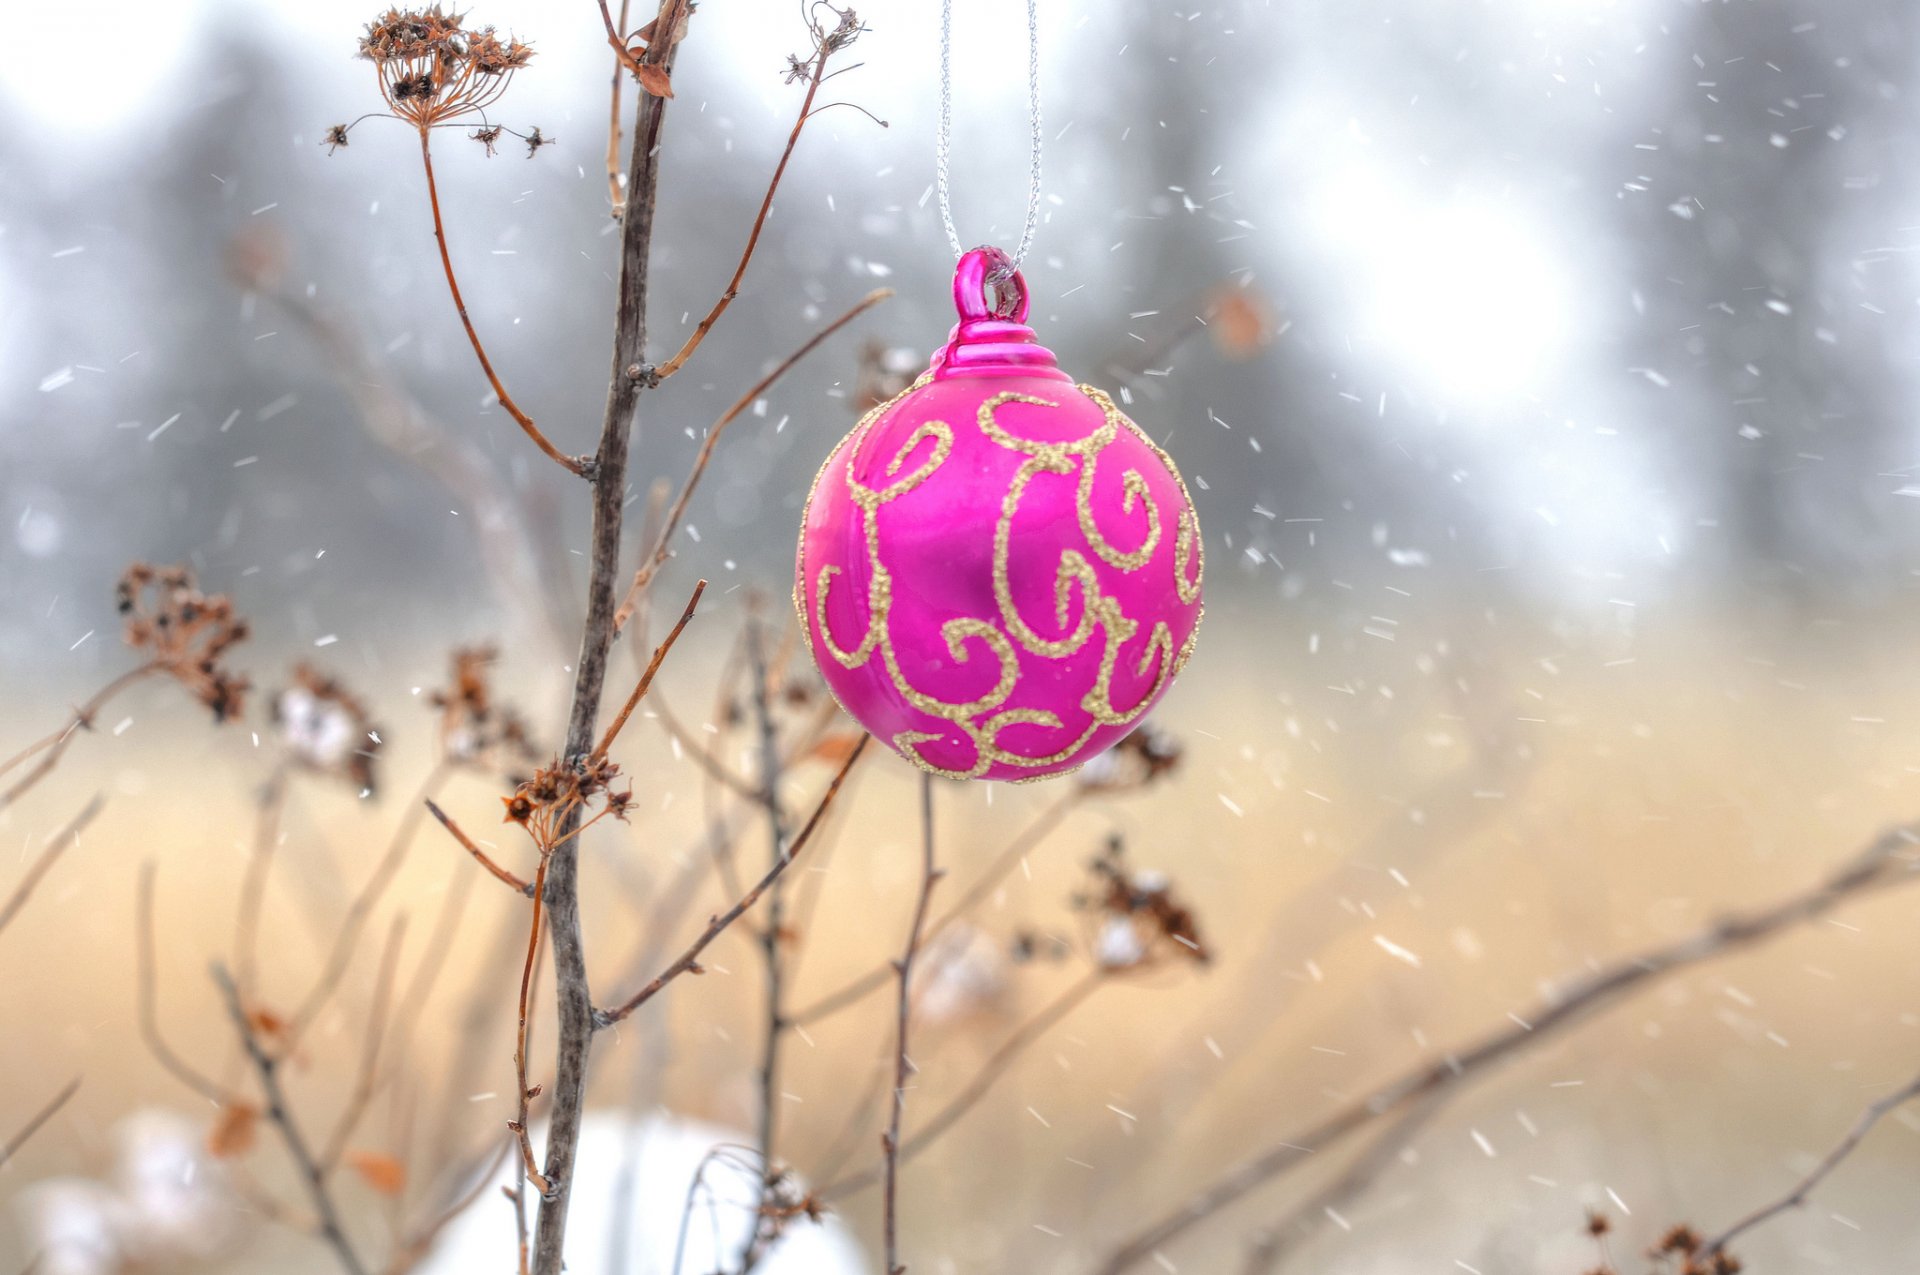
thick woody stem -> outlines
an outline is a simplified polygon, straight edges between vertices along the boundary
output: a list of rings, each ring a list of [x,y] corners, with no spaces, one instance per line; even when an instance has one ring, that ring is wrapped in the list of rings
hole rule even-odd
[[[611,376],[599,444],[593,462],[593,507],[587,613],[578,659],[564,754],[570,758],[585,758],[593,747],[614,627],[615,600],[631,430],[640,393],[654,381],[644,362],[649,258],[654,220],[661,135],[667,99],[643,93],[637,101],[618,277]],[[561,827],[559,843],[548,862],[544,896],[554,968],[558,1026],[557,1053],[543,1174],[549,1185],[541,1200],[533,1237],[531,1267],[535,1275],[561,1275],[569,1204],[587,1086],[587,1064],[595,1027],[579,906],[577,829],[580,812],[576,807]],[[671,41],[660,44],[662,65],[672,62]],[[677,0],[667,0],[666,10],[677,8]]]

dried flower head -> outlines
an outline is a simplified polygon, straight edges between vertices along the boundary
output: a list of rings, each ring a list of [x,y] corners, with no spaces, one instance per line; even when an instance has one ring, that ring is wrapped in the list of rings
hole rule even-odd
[[[125,642],[144,653],[157,669],[176,680],[212,711],[216,722],[226,722],[242,715],[249,680],[221,666],[221,657],[233,646],[250,635],[250,627],[226,595],[204,595],[197,589],[192,572],[184,566],[157,568],[137,561],[126,570],[116,587],[117,607],[123,617]]]
[[[515,73],[527,65],[533,55],[532,46],[511,37],[501,38],[493,27],[465,28],[465,15],[447,11],[439,5],[418,9],[390,8],[368,25],[360,43],[360,56],[376,64],[381,92],[391,113],[423,130],[483,112],[505,92]],[[345,127],[328,136],[329,145],[345,144]]]
[[[1150,722],[1145,722],[1107,751],[1093,758],[1076,773],[1077,782],[1085,789],[1097,791],[1123,791],[1144,788],[1176,771],[1183,757],[1184,747],[1178,739]]]
[[[440,711],[439,740],[445,758],[458,765],[500,771],[509,774],[517,786],[539,760],[526,722],[517,711],[496,701],[488,675],[498,653],[490,646],[457,647],[451,654],[449,686],[431,692],[427,702]]]
[[[1095,922],[1094,954],[1098,963],[1109,969],[1139,968],[1182,959],[1207,964],[1212,955],[1199,936],[1197,921],[1190,908],[1180,899],[1163,873],[1132,869],[1127,861],[1124,842],[1116,835],[1090,864],[1091,886],[1072,900],[1075,909],[1092,916]]]
[[[551,761],[518,786],[513,794],[502,799],[506,810],[504,820],[524,826],[542,855],[552,852],[561,838],[560,827],[572,811],[592,805],[599,797],[601,810],[576,824],[576,832],[609,815],[624,820],[632,804],[632,790],[614,791],[613,783],[620,773],[619,765],[597,753],[575,762]]]
[[[291,759],[303,768],[343,778],[367,796],[377,791],[376,757],[384,743],[365,706],[336,679],[302,662],[293,669],[292,683],[274,698],[272,717]]]

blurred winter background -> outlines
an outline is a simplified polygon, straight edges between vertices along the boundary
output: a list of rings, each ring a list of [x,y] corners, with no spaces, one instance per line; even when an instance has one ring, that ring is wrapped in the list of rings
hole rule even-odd
[[[973,1117],[905,1176],[907,1256],[917,1271],[1083,1271],[1124,1232],[1310,1117],[1518,1012],[1566,976],[1810,882],[1884,825],[1920,811],[1920,427],[1919,8],[1900,0],[1043,0],[1046,213],[1029,267],[1036,327],[1070,370],[1118,389],[1185,470],[1207,529],[1209,618],[1195,661],[1157,718],[1188,750],[1180,774],[1145,795],[1080,803],[977,917],[982,968],[920,1060],[929,1095],[957,1091],[997,1043],[1072,980],[1071,969],[998,963],[1017,932],[1077,933],[1065,899],[1110,831],[1190,898],[1218,959],[1210,970],[1107,989],[1026,1054]],[[556,731],[571,649],[551,628],[585,573],[576,494],[491,402],[442,290],[412,136],[373,120],[331,155],[323,131],[378,105],[352,5],[101,1],[12,12],[0,89],[0,754],[26,743],[125,666],[110,586],[127,560],[186,561],[257,623],[237,661],[268,689],[309,658],[349,679],[386,729],[388,792],[297,787],[284,820],[289,886],[334,909],[409,803],[434,734],[420,697],[458,642],[501,643],[500,690]],[[1296,1255],[1299,1269],[1577,1272],[1594,1262],[1582,1210],[1612,1211],[1625,1255],[1681,1219],[1714,1229],[1784,1189],[1920,1057],[1920,898],[1895,894],[1671,981],[1468,1087]],[[159,862],[162,1006],[174,1044],[218,1070],[232,1046],[204,967],[223,950],[270,740],[210,725],[170,687],[137,688],[0,827],[7,877],[95,790],[108,808],[0,942],[0,1132],[78,1073],[79,1097],[0,1173],[0,1267],[69,1275],[172,1255],[175,1270],[330,1270],[319,1246],[188,1187],[235,1171],[203,1152],[212,1111],[140,1050],[135,1016],[134,895],[140,863]],[[862,336],[923,356],[946,332],[949,255],[931,197],[937,5],[869,0],[856,69],[830,87],[881,118],[836,108],[806,132],[741,299],[689,372],[646,401],[635,443],[640,484],[686,472],[702,429],[777,356],[880,282],[900,295],[790,375],[721,447],[664,590],[712,578],[703,642],[666,680],[683,716],[699,721],[749,594],[784,595],[804,486],[852,418]],[[558,139],[534,157],[447,138],[438,171],[468,301],[513,391],[567,451],[587,450],[602,412],[615,238],[604,173],[609,56],[590,0],[496,0],[474,12],[538,46],[500,114]],[[655,254],[656,352],[704,310],[729,273],[799,98],[780,73],[805,36],[787,0],[706,0],[680,53]],[[603,1052],[597,1104],[748,1127],[758,987],[746,942],[727,939],[715,971]],[[1812,1202],[1741,1246],[1754,1271],[1904,1271],[1920,1247],[1920,1120],[1896,1115]],[[827,869],[801,987],[818,994],[897,948],[916,873],[904,766],[871,761]],[[1015,239],[1024,184],[1024,33],[1017,0],[968,0],[957,30],[956,213],[968,240]],[[635,751],[660,763],[635,830],[593,844],[591,935],[614,969],[646,938],[650,891],[701,846],[698,783],[654,730]],[[815,1173],[889,1050],[884,997],[793,1044],[783,1154]],[[511,1002],[496,950],[523,914],[482,893],[450,954],[449,988],[415,1027],[425,1058],[453,1052],[470,984]],[[946,787],[941,797],[950,865],[962,883],[1052,801],[1047,790]],[[513,1079],[500,1030],[470,1074],[418,1072],[413,1107],[455,1111],[455,1142],[498,1131]],[[1166,1250],[1165,1270],[1222,1272],[1312,1181],[1257,1195]],[[367,954],[302,1080],[320,1109],[345,1094],[374,959]],[[480,494],[499,491],[548,555],[527,567],[548,593],[503,598]],[[431,409],[479,478],[450,487],[442,454],[380,436],[379,403],[397,388]],[[424,916],[459,877],[438,835],[421,839],[391,905]],[[316,949],[297,897],[270,911],[274,960],[310,967]],[[120,1257],[49,1237],[121,1217]],[[356,1183],[356,1224],[377,1236],[393,1202]],[[841,1214],[870,1255],[878,1221],[870,1193]],[[477,1212],[510,1270],[511,1221],[491,1198]],[[671,1228],[682,1201],[656,1191],[632,1225]],[[243,1172],[291,1190],[267,1138]],[[480,782],[448,800],[491,824]],[[861,1269],[831,1254],[794,1270]]]

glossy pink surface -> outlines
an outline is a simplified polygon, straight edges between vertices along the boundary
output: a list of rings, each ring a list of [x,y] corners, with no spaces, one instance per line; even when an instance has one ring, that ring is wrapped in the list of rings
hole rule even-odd
[[[796,573],[796,604],[817,663],[840,703],[875,736],[924,768],[956,777],[1029,780],[1072,769],[1128,733],[1165,690],[1190,652],[1200,616],[1201,551],[1197,517],[1172,463],[1098,390],[1074,385],[1025,326],[1024,282],[1015,275],[995,306],[984,285],[997,257],[978,249],[963,257],[955,281],[961,321],[925,376],[908,392],[869,414],[837,447],[818,477],[804,517]]]

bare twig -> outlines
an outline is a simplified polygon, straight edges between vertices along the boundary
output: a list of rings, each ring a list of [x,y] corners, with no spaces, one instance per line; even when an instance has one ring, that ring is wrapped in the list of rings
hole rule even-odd
[[[0,907],[0,932],[4,930],[25,905],[40,881],[64,852],[77,842],[82,832],[98,814],[105,804],[105,797],[96,793],[77,815],[51,837],[10,895]]]
[[[991,1055],[962,1092],[940,1109],[925,1125],[900,1143],[897,1156],[904,1163],[919,1155],[970,1111],[988,1092],[1025,1050],[1072,1012],[1114,974],[1108,967],[1096,965],[1024,1024]],[[879,1171],[869,1170],[839,1180],[816,1192],[824,1200],[837,1200],[871,1187],[882,1178]]]
[[[683,974],[700,972],[699,955],[723,932],[756,904],[798,858],[811,839],[871,738],[863,735],[833,778],[812,813],[788,846],[786,854],[775,862],[764,876],[724,912],[713,917],[689,947],[663,971],[631,997],[612,1009],[596,1011],[596,1025],[606,1027],[622,1021]]]
[[[159,661],[150,661],[124,673],[110,682],[84,704],[75,710],[65,725],[0,763],[0,774],[4,774],[38,754],[41,759],[9,787],[0,792],[0,810],[4,810],[52,772],[75,737],[82,731],[91,727],[95,718],[107,702],[128,686],[160,670]]]
[[[845,44],[816,32],[815,51],[806,65],[807,87],[786,143],[768,186],[736,268],[725,289],[680,349],[656,370],[662,380],[678,371],[694,353],[736,297],[767,221],[777,190],[809,117],[830,55]],[[667,26],[655,27],[662,39],[669,39]]]
[[[397,970],[397,961],[406,926],[404,917],[396,918],[390,929],[381,963],[363,1045],[361,1061],[352,1093],[319,1158],[318,1164],[322,1175],[329,1175],[336,1169],[374,1094],[380,1069],[379,1063]]]
[[[449,253],[432,161],[429,131],[423,127],[420,131],[421,155],[426,178],[436,241],[452,300],[464,329],[481,367],[500,404],[541,452],[572,473],[583,476],[588,472],[581,460],[561,453],[522,409],[513,400],[495,370],[466,308]]]
[[[786,923],[783,875],[772,871],[790,862],[786,825],[778,797],[784,765],[771,704],[770,678],[760,619],[750,614],[745,633],[746,651],[753,678],[751,699],[759,737],[761,798],[768,818],[770,884],[766,922],[759,933],[765,984],[765,1017],[758,1082],[758,1123],[755,1147],[761,1168],[754,1211],[755,1225],[742,1247],[738,1266],[743,1275],[752,1270],[774,1236],[774,1224],[766,1209],[775,1170],[775,1142],[778,1131],[778,1081],[783,1039],[789,1026],[784,1016]]]
[[[1056,799],[1002,850],[955,904],[932,921],[924,938],[929,943],[985,899],[1006,875],[1044,839],[1086,795],[1086,790],[1074,787]],[[892,972],[891,964],[882,964],[788,1016],[794,1025],[805,1026],[856,1003],[886,984]]]
[[[520,1144],[525,1180],[534,1184],[544,1198],[552,1188],[550,1180],[541,1173],[532,1145],[529,1130],[531,1100],[538,1092],[529,1084],[530,1004],[535,968],[539,956],[545,883],[553,856],[551,852],[542,854],[533,884],[528,943],[519,986],[518,1019],[514,1060],[516,1073],[516,1116],[509,1126]]]
[[[314,1157],[286,1100],[279,1078],[280,1061],[262,1045],[257,1037],[237,984],[223,965],[215,964],[211,974],[223,995],[230,1018],[256,1074],[266,1105],[265,1115],[280,1133],[282,1143],[295,1163],[317,1217],[320,1236],[330,1245],[341,1267],[351,1275],[367,1275],[367,1270],[345,1233],[321,1163]]]
[[[1654,980],[1767,940],[1782,931],[1825,914],[1854,897],[1912,879],[1914,864],[1901,853],[1920,843],[1920,827],[1902,826],[1883,834],[1830,877],[1771,906],[1727,917],[1681,939],[1610,965],[1573,983],[1563,994],[1516,1014],[1462,1049],[1410,1071],[1304,1129],[1296,1131],[1225,1174],[1120,1244],[1095,1269],[1101,1275],[1116,1275],[1148,1259],[1165,1244],[1357,1130],[1436,1091],[1449,1090],[1515,1054],[1553,1036]]]
[[[1371,1188],[1380,1175],[1390,1168],[1405,1147],[1444,1105],[1446,1094],[1432,1094],[1408,1107],[1389,1127],[1381,1132],[1333,1181],[1291,1209],[1250,1244],[1243,1275],[1271,1275],[1323,1220],[1339,1217],[1343,1209]]]
[[[156,865],[150,860],[142,865],[139,879],[137,913],[138,1013],[143,1040],[160,1065],[185,1086],[217,1105],[227,1103],[229,1096],[226,1088],[188,1064],[165,1040],[159,1026],[157,998],[157,961],[154,928],[154,894]]]
[[[533,885],[500,865],[482,850],[436,803],[430,799],[425,802],[425,806],[456,840],[490,875],[524,895],[532,895]]]
[[[1739,1236],[1783,1213],[1803,1205],[1814,1190],[1852,1154],[1881,1120],[1897,1108],[1920,1096],[1920,1074],[1899,1088],[1868,1105],[1838,1144],[1786,1194],[1751,1212],[1706,1243],[1701,1252],[1702,1258],[1711,1258],[1725,1250]]]
[[[280,826],[289,780],[288,763],[283,760],[277,764],[260,793],[256,814],[255,833],[242,881],[240,897],[236,913],[233,962],[238,987],[244,999],[252,1000],[256,993],[258,936],[268,879],[281,831]]]
[[[708,582],[703,579],[698,581],[680,617],[659,646],[627,699],[591,755],[592,758],[604,758],[626,724],[634,710],[646,695],[663,662],[694,615]]]
[[[710,426],[694,463],[647,554],[642,559],[615,617],[616,630],[622,629],[639,604],[653,578],[671,555],[671,546],[694,493],[726,428],[804,357],[862,313],[894,295],[891,288],[876,289],[786,357],[742,395]]]
[[[883,1212],[886,1275],[904,1275],[907,1268],[898,1261],[897,1185],[901,1131],[908,1074],[914,1068],[909,1055],[909,1031],[911,1012],[911,980],[915,957],[919,953],[933,889],[941,877],[935,858],[933,776],[922,774],[922,880],[903,955],[895,965],[898,981],[894,1090],[889,1126],[882,1138],[884,1183]]]
[[[631,58],[620,35],[627,27],[630,0],[621,0],[617,25],[604,0],[600,4],[610,39],[616,49],[616,57],[611,77],[608,137],[605,160],[611,215],[617,221],[624,213],[626,204],[620,155],[623,76],[630,68]]]
[[[290,1020],[286,1032],[286,1049],[290,1051],[322,1011],[343,978],[368,918],[403,865],[418,830],[422,812],[432,806],[432,797],[444,782],[449,770],[448,762],[441,760],[428,772],[413,800],[405,805],[391,841],[369,879],[348,908],[320,976]]]
[[[36,1133],[56,1115],[77,1092],[81,1084],[81,1077],[75,1077],[44,1105],[13,1135],[4,1144],[0,1144],[0,1166],[4,1166]]]
[[[482,1198],[492,1184],[493,1177],[516,1145],[511,1138],[500,1143],[490,1159],[484,1162],[471,1187],[431,1221],[420,1227],[402,1243],[386,1267],[383,1275],[405,1275],[429,1252],[443,1230]]]

